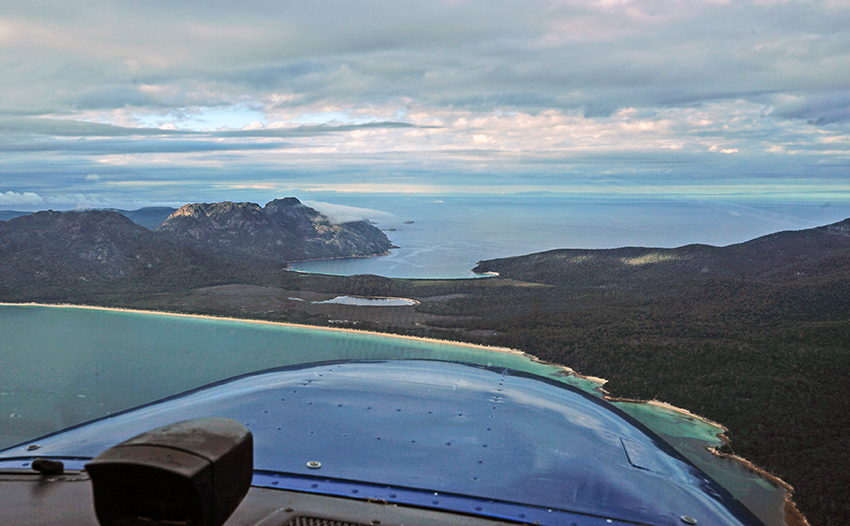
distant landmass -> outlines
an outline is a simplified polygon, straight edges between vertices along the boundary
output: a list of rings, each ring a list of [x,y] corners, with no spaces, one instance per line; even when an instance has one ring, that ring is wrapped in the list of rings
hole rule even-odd
[[[146,207],[135,210],[109,209],[109,210],[117,212],[132,220],[133,222],[150,230],[155,230],[171,215],[178,209],[171,207]]]
[[[0,221],[6,221],[18,217],[30,214],[31,212],[20,211],[10,210],[0,210]]]
[[[511,257],[480,262],[472,271],[479,273],[496,272],[501,276],[549,284],[583,287],[624,287],[629,288],[687,282],[697,280],[731,280],[764,281],[817,276],[847,268],[850,263],[850,219],[835,224],[806,230],[781,232],[765,236],[746,242],[723,247],[695,244],[672,249],[629,247],[614,249],[561,249],[523,256]]]
[[[151,230],[157,229],[165,220],[169,216],[178,209],[171,207],[144,207],[136,210],[129,210],[109,208],[104,210],[117,212],[130,219],[137,224]],[[0,210],[0,221],[7,221],[14,218],[32,214],[34,212],[9,210]]]

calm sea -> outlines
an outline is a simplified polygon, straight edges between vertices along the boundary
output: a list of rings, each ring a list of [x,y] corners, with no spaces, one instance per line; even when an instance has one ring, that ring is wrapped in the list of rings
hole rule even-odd
[[[347,196],[335,194],[331,196],[314,195],[308,198],[387,212],[393,215],[372,218],[398,248],[383,257],[300,263],[292,265],[295,270],[343,275],[372,274],[393,277],[447,278],[473,277],[472,268],[481,260],[521,255],[558,248],[614,248],[624,246],[673,247],[696,243],[724,246],[778,231],[810,228],[840,221],[850,217],[850,203],[774,201],[744,202],[600,196],[596,198],[547,195],[465,196],[439,197],[397,195]]]
[[[559,380],[592,393],[597,383],[564,374],[563,368],[540,363],[525,355],[472,346],[371,334],[233,320],[66,307],[0,305],[0,449],[50,432],[237,375],[281,366],[335,360],[439,359],[510,368]],[[769,525],[781,525],[782,490],[732,462],[720,460],[707,453],[704,445],[719,445],[718,428],[681,413],[643,404],[616,404],[657,433],[729,489]]]

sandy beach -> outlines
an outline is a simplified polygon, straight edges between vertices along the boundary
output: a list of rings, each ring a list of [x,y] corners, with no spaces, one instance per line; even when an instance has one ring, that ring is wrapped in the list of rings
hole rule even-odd
[[[68,304],[51,304],[28,302],[30,303],[0,303],[0,306],[26,306],[56,308],[71,308],[104,311],[125,312],[143,314],[153,314],[189,318],[244,322],[248,323],[289,327],[306,329],[358,334],[364,334],[415,341],[454,345],[469,348],[519,355],[541,363],[546,363],[533,356],[516,349],[482,345],[443,339],[420,337],[348,328],[330,327],[244,318],[178,313],[166,311],[148,310]],[[559,366],[573,374],[576,373],[567,367]]]
[[[599,396],[607,401],[649,405],[665,409],[681,415],[686,418],[698,421],[717,430],[716,436],[727,443],[726,427],[716,422],[665,402],[654,400],[648,401],[613,397],[607,394],[602,387],[607,381],[603,378],[580,375],[567,366],[549,363],[517,349],[482,345],[445,339],[420,337],[348,328],[319,326],[304,324],[251,319],[228,316],[218,316],[181,313],[165,311],[69,304],[30,303],[11,303],[1,302],[0,306],[15,307],[33,307],[63,309],[74,309],[168,316],[195,319],[203,319],[295,328],[316,331],[327,331],[346,334],[367,335],[411,341],[455,346],[522,357],[532,362],[553,367],[557,376],[569,376],[588,381],[596,385],[593,389]],[[792,526],[807,526],[805,519],[797,510],[791,496],[793,488],[788,484],[741,457],[723,454],[713,447],[706,444],[704,448],[713,455],[735,461],[757,475],[784,489],[787,493],[785,500],[785,512],[788,524]]]

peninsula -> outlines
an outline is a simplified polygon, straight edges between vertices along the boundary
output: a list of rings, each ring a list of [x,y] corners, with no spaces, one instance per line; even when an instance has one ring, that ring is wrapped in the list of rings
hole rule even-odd
[[[612,397],[665,401],[726,426],[729,443],[719,450],[748,459],[791,485],[799,508],[813,524],[850,524],[850,467],[845,461],[845,435],[850,426],[850,248],[850,220],[808,230],[781,232],[728,247],[693,245],[671,249],[634,247],[609,250],[561,250],[479,263],[477,271],[495,274],[487,279],[443,280],[388,279],[376,276],[328,276],[287,271],[281,260],[229,249],[224,234],[205,249],[203,234],[193,239],[163,230],[152,232],[107,213],[41,213],[0,223],[0,302],[69,303],[233,317],[375,331],[452,340],[515,349],[608,381],[605,387]],[[372,298],[411,298],[416,305],[364,307],[326,301],[341,296]],[[234,217],[261,213],[258,208],[234,206]]]

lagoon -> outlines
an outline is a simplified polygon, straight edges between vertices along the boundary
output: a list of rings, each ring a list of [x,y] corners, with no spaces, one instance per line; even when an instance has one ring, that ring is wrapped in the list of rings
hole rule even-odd
[[[395,307],[412,306],[418,304],[418,301],[405,298],[371,298],[344,296],[339,296],[328,300],[320,301],[313,301],[314,304],[335,304],[355,306],[378,307]]]

